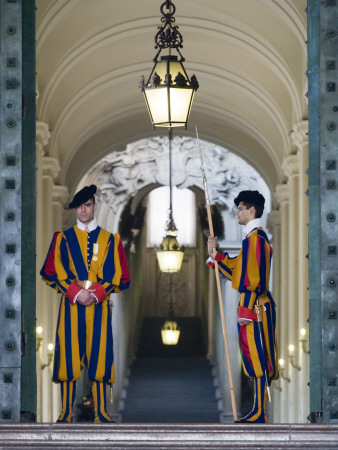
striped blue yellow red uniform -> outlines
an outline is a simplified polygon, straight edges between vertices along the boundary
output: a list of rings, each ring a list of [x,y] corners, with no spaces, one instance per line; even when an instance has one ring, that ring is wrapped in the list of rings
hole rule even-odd
[[[240,292],[238,311],[238,317],[252,320],[247,326],[238,326],[240,349],[245,373],[251,378],[255,379],[255,404],[252,412],[245,418],[255,422],[266,421],[265,413],[266,391],[263,386],[266,381],[269,385],[271,380],[278,379],[278,358],[275,334],[276,320],[275,303],[269,290],[270,271],[271,261],[273,251],[266,234],[263,229],[259,227],[251,231],[242,243],[242,247],[237,257],[230,257],[227,253],[223,255],[218,252],[215,257],[221,274],[232,282],[232,287]],[[256,314],[254,310],[257,300],[264,305],[263,320],[263,325],[266,354],[262,348]],[[269,376],[265,381],[265,374]]]
[[[99,227],[90,232],[84,231],[75,226],[65,231],[55,233],[44,264],[40,272],[44,281],[62,295],[57,323],[54,360],[53,381],[61,383],[65,392],[69,393],[67,399],[62,398],[65,405],[65,411],[69,409],[66,403],[72,403],[76,387],[71,384],[80,378],[81,370],[84,365],[88,368],[88,377],[93,382],[108,384],[115,382],[112,326],[111,321],[111,310],[109,297],[112,292],[118,293],[129,287],[130,280],[128,267],[125,252],[119,234],[112,234]],[[93,282],[91,289],[94,289],[99,302],[86,306],[74,302],[75,295],[83,288],[78,284],[85,280]],[[93,395],[98,390],[94,384]],[[64,381],[69,383],[63,386]]]

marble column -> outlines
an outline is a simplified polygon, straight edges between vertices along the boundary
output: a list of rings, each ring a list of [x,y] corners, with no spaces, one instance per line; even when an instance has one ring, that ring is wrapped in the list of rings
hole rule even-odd
[[[54,422],[58,417],[60,406],[60,395],[58,387],[51,382],[52,372],[52,364],[47,367],[43,367],[49,360],[48,343],[54,344],[56,322],[60,297],[50,288],[42,282],[39,273],[42,266],[54,232],[63,229],[63,206],[68,198],[68,190],[63,186],[56,185],[55,181],[60,171],[60,167],[57,159],[45,155],[45,150],[48,146],[50,135],[47,123],[37,122],[37,174],[36,178],[37,198],[36,253],[37,275],[36,279],[37,305],[37,325],[43,328],[41,345],[38,351],[37,366],[37,378],[38,382],[37,393],[37,421],[42,422]]]
[[[309,306],[308,277],[308,261],[307,257],[308,249],[308,198],[306,194],[308,186],[308,181],[306,173],[308,166],[308,121],[302,121],[295,125],[294,130],[291,135],[292,146],[297,152],[299,168],[298,214],[298,228],[299,232],[298,253],[298,258],[299,262],[298,269],[298,303],[297,344],[299,351],[298,363],[302,370],[298,372],[298,394],[299,398],[298,415],[298,422],[305,423],[310,412],[309,399],[309,353],[308,340],[309,332],[308,328]],[[303,337],[299,332],[302,328],[307,332]]]
[[[309,410],[309,390],[307,385],[309,377],[309,360],[307,342],[301,343],[300,329],[304,328],[307,332],[308,304],[308,266],[306,256],[308,250],[307,235],[308,207],[306,194],[307,184],[307,178],[305,173],[307,166],[307,122],[303,121],[295,125],[290,137],[293,154],[286,157],[283,162],[283,170],[287,179],[287,183],[276,187],[276,198],[280,205],[280,272],[279,276],[280,282],[275,288],[277,306],[280,301],[280,308],[278,308],[278,335],[280,356],[285,362],[285,367],[278,386],[281,390],[275,389],[274,394],[278,401],[274,406],[274,414],[275,422],[306,423]],[[274,267],[275,279],[278,279],[278,268]],[[294,350],[290,353],[289,344],[294,345]],[[271,215],[272,222],[277,218]],[[290,378],[289,382],[284,378]]]
[[[298,393],[299,377],[298,362],[299,358],[298,335],[299,334],[298,327],[299,320],[298,313],[298,307],[299,299],[298,295],[299,277],[299,229],[298,223],[299,219],[299,159],[297,155],[290,155],[283,161],[283,169],[288,178],[289,195],[289,232],[287,242],[288,256],[287,254],[288,268],[288,283],[286,287],[288,295],[287,302],[287,315],[288,319],[287,340],[287,346],[291,345],[295,346],[293,351],[288,349],[288,362],[291,375],[291,382],[289,388],[289,398],[288,403],[289,407],[288,420],[291,423],[298,421]]]
[[[289,301],[288,288],[289,282],[288,259],[289,218],[289,190],[288,185],[284,184],[276,187],[275,197],[280,204],[280,252],[279,261],[280,259],[279,274],[275,277],[280,279],[280,287],[279,298],[275,299],[277,306],[277,336],[279,348],[279,357],[285,361],[285,368],[281,372],[284,377],[288,379],[289,373],[289,368],[287,363],[288,341],[288,315]],[[276,400],[274,410],[274,421],[278,423],[289,422],[288,417],[288,401],[289,383],[283,378],[279,381],[282,390]]]

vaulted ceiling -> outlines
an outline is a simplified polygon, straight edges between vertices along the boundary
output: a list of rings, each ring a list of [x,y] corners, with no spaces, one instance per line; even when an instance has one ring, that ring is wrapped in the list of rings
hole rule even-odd
[[[173,0],[176,7],[175,19],[184,39],[182,53],[186,60],[185,67],[190,76],[195,73],[200,85],[195,97],[187,130],[175,130],[175,134],[195,136],[194,123],[198,125],[200,138],[220,145],[236,153],[258,170],[273,191],[276,184],[283,182],[282,163],[284,158],[293,151],[289,136],[297,123],[307,119],[306,38],[306,0]],[[149,75],[155,53],[154,36],[160,23],[162,0],[37,0],[37,88],[38,94],[37,119],[48,124],[51,134],[47,154],[60,160],[61,172],[57,181],[72,192],[83,175],[100,159],[113,151],[123,150],[128,143],[161,133],[152,129],[143,96],[138,88],[141,75]]]

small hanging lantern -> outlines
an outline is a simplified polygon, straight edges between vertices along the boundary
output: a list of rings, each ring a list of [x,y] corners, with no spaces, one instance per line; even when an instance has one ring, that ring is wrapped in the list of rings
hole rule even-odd
[[[177,345],[180,335],[180,329],[178,326],[176,321],[173,321],[167,320],[162,327],[161,330],[162,341],[164,345]]]
[[[180,328],[175,320],[175,316],[173,298],[172,294],[173,286],[173,282],[172,275],[170,275],[170,296],[169,307],[168,318],[165,322],[161,329],[162,344],[167,345],[177,345],[180,335]]]
[[[181,268],[184,252],[184,248],[181,249],[178,243],[177,238],[177,233],[178,231],[174,222],[172,214],[172,210],[170,207],[169,212],[169,218],[167,224],[166,232],[166,236],[164,237],[159,249],[157,252],[157,257],[160,269],[163,272],[173,273],[178,272]]]

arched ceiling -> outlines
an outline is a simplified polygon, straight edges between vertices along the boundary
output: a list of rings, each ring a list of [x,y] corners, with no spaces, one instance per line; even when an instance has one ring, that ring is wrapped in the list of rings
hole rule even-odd
[[[174,0],[176,11],[175,18],[184,39],[182,53],[186,60],[185,66],[189,75],[196,74],[200,87],[196,94],[187,130],[175,130],[175,134],[194,135],[194,123],[198,124],[200,137],[229,149],[247,161],[260,172],[272,190],[283,178],[281,166],[285,156],[291,153],[290,133],[297,122],[307,119],[306,86],[306,0]],[[160,23],[160,0],[37,0],[37,88],[38,92],[37,119],[47,123],[52,135],[47,154],[60,160],[61,170],[58,182],[67,186],[71,193],[84,174],[101,158],[115,150],[123,150],[128,143],[162,133],[152,129],[143,96],[138,88],[140,76],[149,74],[153,65],[152,60],[155,55],[154,36]]]

